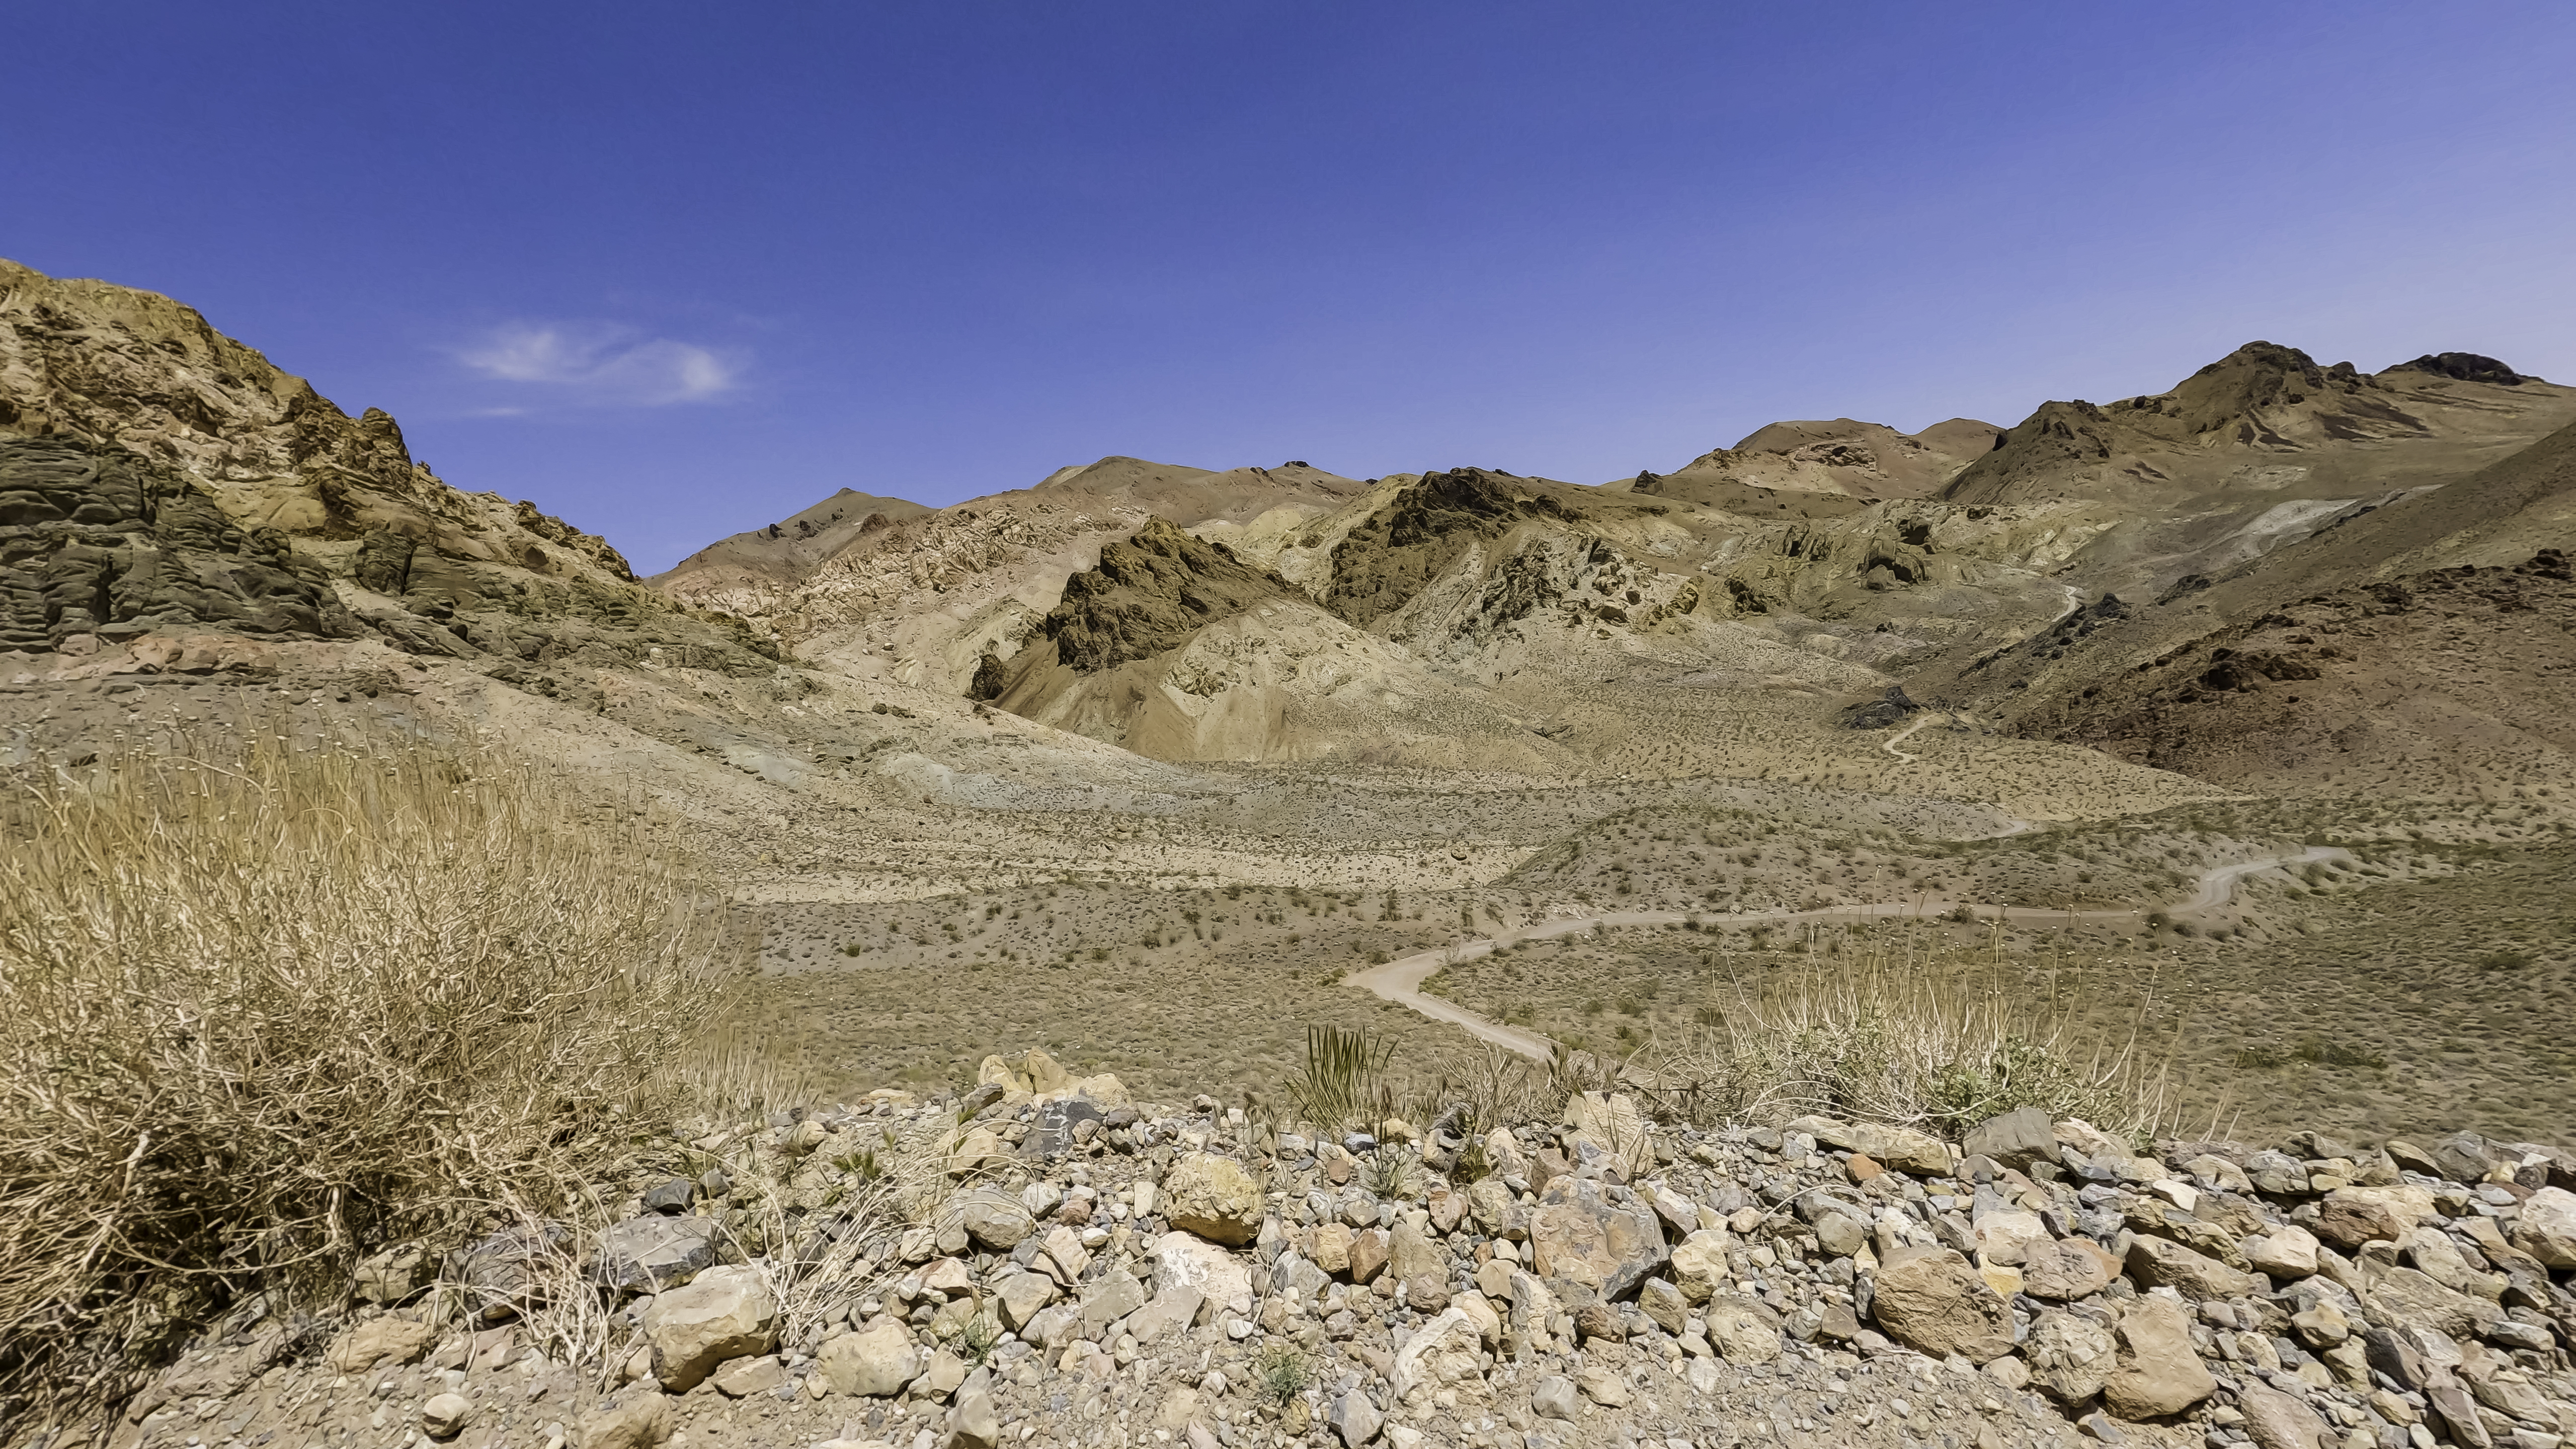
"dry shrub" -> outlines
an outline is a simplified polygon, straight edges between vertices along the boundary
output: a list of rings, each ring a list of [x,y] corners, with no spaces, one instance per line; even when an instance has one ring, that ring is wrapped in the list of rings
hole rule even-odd
[[[674,1064],[686,1104],[718,1121],[761,1120],[776,1112],[818,1105],[829,1095],[816,1073],[799,1058],[783,1054],[774,1036],[762,1031],[737,997],[728,1010],[704,1028]]]
[[[2125,1032],[2089,1030],[2078,1023],[2106,1018],[2048,993],[2036,993],[1994,953],[1947,950],[1923,952],[1881,941],[1856,958],[1830,963],[1816,956],[1737,978],[1725,989],[1720,1026],[1663,1059],[1653,1072],[1628,1071],[1626,1085],[1643,1090],[1661,1117],[1702,1122],[1779,1122],[1810,1113],[1926,1128],[1953,1136],[1998,1113],[2034,1105],[2058,1118],[2081,1117],[2113,1133],[2143,1138],[2161,1117],[2166,1058],[2142,1050],[2141,1027],[2151,1003],[2141,999]]]
[[[662,1091],[670,1045],[704,995],[716,937],[715,901],[624,807],[585,798],[570,782],[474,751],[294,738],[269,728],[205,740],[167,739],[77,775],[28,775],[0,803],[0,1183],[0,1394],[23,1404],[29,1390],[104,1398],[212,1315],[256,1288],[276,1307],[327,1304],[344,1293],[352,1259],[400,1235],[452,1236],[476,1221],[543,1214],[630,1141],[636,1106]]]

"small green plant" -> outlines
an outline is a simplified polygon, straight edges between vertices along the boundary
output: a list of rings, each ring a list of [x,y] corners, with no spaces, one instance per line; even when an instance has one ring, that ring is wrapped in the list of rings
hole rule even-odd
[[[1254,1375],[1258,1393],[1275,1406],[1284,1406],[1309,1386],[1313,1378],[1312,1364],[1304,1353],[1290,1344],[1273,1343],[1263,1350],[1255,1364]]]
[[[2302,1041],[2295,1054],[2300,1061],[2327,1066],[2384,1068],[2387,1064],[2386,1059],[2367,1050],[2325,1040],[2312,1035]]]
[[[1385,1148],[1374,1154],[1362,1164],[1361,1182],[1370,1192],[1381,1199],[1403,1199],[1411,1196],[1413,1174],[1411,1164],[1392,1148]]]
[[[2270,1070],[2285,1065],[2289,1058],[2275,1048],[2263,1045],[2253,1045],[2240,1050],[2233,1059],[2233,1065],[2239,1069]]]
[[[990,1316],[979,1312],[964,1325],[958,1340],[958,1354],[969,1363],[980,1366],[986,1363],[1000,1344],[1003,1330],[998,1322]]]
[[[1493,1169],[1482,1134],[1469,1134],[1465,1146],[1459,1153],[1451,1176],[1458,1182],[1473,1183],[1489,1175]]]
[[[858,942],[849,942],[841,946],[841,952],[845,957],[856,958],[863,954],[863,948]]]
[[[862,1149],[847,1153],[833,1160],[833,1166],[839,1171],[857,1178],[862,1183],[872,1183],[881,1179],[886,1174],[876,1151],[871,1149]]]
[[[1300,1119],[1328,1132],[1336,1132],[1356,1122],[1372,1128],[1393,1111],[1393,1092],[1385,1078],[1395,1050],[1393,1042],[1382,1041],[1359,1029],[1325,1026],[1308,1027],[1305,1070],[1287,1084],[1287,1095]]]
[[[2499,971],[2522,970],[2533,964],[2533,959],[2528,953],[2510,949],[2501,949],[2481,955],[2476,963],[2481,970],[2490,972]]]

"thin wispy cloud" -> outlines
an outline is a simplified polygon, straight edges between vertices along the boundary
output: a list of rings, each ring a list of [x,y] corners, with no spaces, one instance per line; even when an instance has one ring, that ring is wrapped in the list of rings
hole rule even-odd
[[[703,401],[734,390],[740,383],[744,364],[739,355],[667,338],[650,337],[633,328],[601,323],[514,323],[495,328],[477,343],[456,350],[455,357],[467,367],[489,379],[550,389],[565,400],[596,405],[657,406]]]

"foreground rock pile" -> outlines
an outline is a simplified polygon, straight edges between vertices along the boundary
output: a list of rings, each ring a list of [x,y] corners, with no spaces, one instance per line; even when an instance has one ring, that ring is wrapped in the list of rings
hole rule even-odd
[[[1262,1131],[1204,1097],[1188,1110],[1139,1109],[1109,1077],[1076,1081],[1033,1052],[960,1101],[917,1103],[902,1094],[695,1137],[692,1175],[637,1173],[625,1217],[584,1243],[538,1231],[496,1234],[443,1257],[403,1248],[370,1259],[356,1290],[368,1305],[300,1364],[283,1329],[249,1324],[184,1361],[119,1424],[119,1444],[794,1445],[1357,1445],[1870,1444],[1967,1449],[2076,1440],[2301,1449],[2549,1449],[2576,1432],[2575,1159],[2464,1134],[2367,1150],[2305,1133],[2276,1150],[2169,1141],[2148,1152],[2028,1108],[1979,1124],[1956,1145],[1915,1130],[1808,1117],[1773,1128],[1698,1130],[1649,1124],[1625,1096],[1578,1095],[1560,1121],[1462,1133],[1458,1116],[1330,1140]],[[563,1294],[537,1268],[551,1254],[596,1285],[571,1297],[608,1310],[600,1364],[567,1364]],[[912,1222],[871,1217],[897,1160],[926,1169]]]

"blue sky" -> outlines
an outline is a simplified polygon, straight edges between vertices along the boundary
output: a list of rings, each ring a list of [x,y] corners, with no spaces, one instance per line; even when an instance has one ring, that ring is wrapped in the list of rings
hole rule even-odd
[[[1912,429],[1958,414],[2011,424],[2044,399],[2153,391],[2258,336],[2373,369],[2433,349],[2482,350],[2541,375],[2576,378],[2576,8],[2561,4],[1753,5],[1396,4],[154,5],[55,3],[12,15],[0,253],[56,275],[99,276],[176,295],[352,411],[381,405],[449,482],[532,500],[615,541],[646,571],[845,486],[944,504],[1116,452],[1211,467],[1301,459],[1357,477],[1472,463],[1587,482],[1679,463],[1777,418],[1852,415]]]

